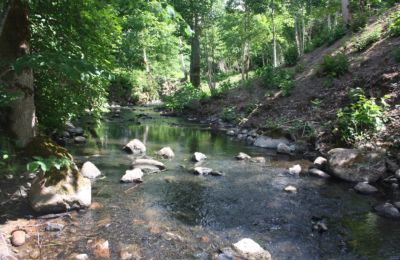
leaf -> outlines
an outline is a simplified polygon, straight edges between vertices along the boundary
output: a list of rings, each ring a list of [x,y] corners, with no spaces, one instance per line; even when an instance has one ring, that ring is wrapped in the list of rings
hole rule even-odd
[[[28,163],[27,166],[27,170],[31,172],[35,172],[39,169],[39,165],[38,162],[35,161],[35,162]]]

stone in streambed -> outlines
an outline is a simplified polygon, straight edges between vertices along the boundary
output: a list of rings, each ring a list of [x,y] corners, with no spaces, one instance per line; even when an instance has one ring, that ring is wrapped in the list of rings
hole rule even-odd
[[[302,170],[301,166],[298,164],[296,165],[295,165],[289,168],[289,173],[292,175],[296,175],[296,176],[300,175],[300,174]]]
[[[312,169],[309,169],[309,174],[312,176],[323,178],[330,178],[331,176],[323,171],[319,169],[314,168],[310,168]]]
[[[86,138],[82,136],[78,136],[74,137],[74,142],[77,144],[82,144],[86,143]]]
[[[323,157],[320,156],[316,158],[313,163],[313,167],[317,169],[323,170],[327,168],[326,167],[328,163],[327,159]]]
[[[143,154],[147,153],[146,152],[146,147],[141,141],[137,139],[133,139],[127,144],[122,149],[128,153],[136,155]]]
[[[275,139],[270,137],[264,136],[260,136],[255,139],[254,146],[265,148],[273,149],[277,149],[277,146],[281,143],[288,145],[289,143],[289,141],[287,139],[283,138]]]
[[[296,193],[297,192],[297,188],[291,185],[290,185],[286,187],[285,186],[284,191],[285,191],[289,193]]]
[[[192,156],[192,158],[191,158],[193,162],[199,162],[203,161],[207,159],[207,156],[204,154],[199,152],[195,152]]]
[[[393,204],[389,203],[383,203],[385,204],[381,204],[374,207],[375,210],[378,214],[389,218],[400,219],[400,213],[398,209]]]
[[[88,161],[84,163],[81,169],[81,172],[84,177],[91,179],[93,179],[101,175],[101,173],[100,171],[92,162]]]
[[[355,190],[359,193],[367,195],[372,194],[378,192],[378,189],[371,185],[365,182],[360,182],[354,187],[354,191]]]
[[[165,165],[161,162],[151,159],[137,159],[132,163],[131,167],[134,169],[137,168],[141,169],[144,173],[149,173],[147,174],[153,173],[157,173],[161,171],[166,169]]]
[[[125,173],[125,175],[123,175],[120,181],[124,183],[138,182],[139,183],[143,182],[142,177],[143,177],[143,173],[141,169],[140,168],[136,168],[132,170],[127,170]]]
[[[251,158],[252,157],[242,152],[240,152],[235,158],[238,160],[250,160]]]
[[[165,159],[171,159],[175,157],[175,155],[173,151],[170,147],[165,147],[161,149],[157,152],[157,156],[158,155]]]
[[[238,253],[240,257],[247,259],[271,260],[272,259],[271,255],[268,251],[264,249],[257,243],[251,239],[247,238],[245,238],[232,245],[232,247],[236,253]]]
[[[16,230],[12,232],[11,242],[13,246],[18,247],[23,245],[24,243],[25,245],[26,237],[26,232],[23,230]]]
[[[277,153],[284,154],[289,154],[289,156],[292,152],[292,150],[287,144],[283,143],[279,143],[277,147]]]

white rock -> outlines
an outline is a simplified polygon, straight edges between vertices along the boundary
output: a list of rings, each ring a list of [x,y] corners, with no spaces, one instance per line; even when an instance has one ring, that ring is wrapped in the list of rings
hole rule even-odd
[[[326,168],[328,162],[326,158],[320,156],[316,158],[313,163],[314,167],[318,169],[325,169],[325,166]]]
[[[194,174],[198,175],[202,175],[203,176],[211,174],[213,171],[213,169],[205,167],[195,167],[194,170]]]
[[[300,165],[298,164],[296,165],[295,165],[289,168],[289,173],[293,175],[299,175],[301,173],[302,169]]]
[[[86,138],[82,136],[78,136],[74,137],[74,142],[77,144],[81,144],[86,143]]]
[[[175,157],[175,155],[173,151],[170,147],[165,147],[163,148],[157,152],[157,154],[165,159],[171,159]]]
[[[121,181],[122,182],[126,183],[135,182],[142,182],[143,173],[141,169],[140,168],[136,168],[132,170],[128,170],[124,173],[126,174],[122,176]]]
[[[132,164],[132,168],[139,168],[145,173],[157,173],[161,171],[166,169],[165,165],[161,162],[151,159],[136,159]]]
[[[269,252],[265,250],[257,243],[251,239],[249,238],[245,238],[232,245],[233,249],[242,256],[246,258],[253,259],[271,259],[271,256]]]
[[[87,254],[78,254],[76,255],[75,255],[70,259],[75,260],[89,260],[89,258]]]
[[[92,162],[88,161],[84,163],[81,169],[81,172],[84,177],[91,179],[93,179],[101,175],[101,173],[100,171]]]
[[[398,169],[395,173],[395,177],[399,180],[400,180],[400,169]]]
[[[124,150],[129,153],[136,155],[140,154],[144,154],[146,151],[146,147],[141,141],[137,139],[133,139],[127,144],[123,147]]]
[[[258,137],[257,137],[254,143],[254,146],[265,148],[273,149],[277,149],[277,147],[280,143],[289,144],[289,142],[287,139],[283,138],[276,139],[265,136],[260,136]]]
[[[197,162],[203,161],[207,159],[207,156],[204,154],[199,152],[195,152],[192,157],[192,161]]]
[[[297,192],[297,188],[293,186],[290,185],[286,187],[285,186],[284,191],[292,193],[296,193]]]
[[[250,160],[251,158],[252,157],[244,153],[240,152],[235,158],[238,160]]]
[[[309,168],[309,173],[310,175],[322,178],[330,178],[330,175],[321,170],[315,168],[311,168],[310,170]]]
[[[287,144],[283,143],[279,143],[277,147],[277,153],[284,154],[291,154],[291,149]]]

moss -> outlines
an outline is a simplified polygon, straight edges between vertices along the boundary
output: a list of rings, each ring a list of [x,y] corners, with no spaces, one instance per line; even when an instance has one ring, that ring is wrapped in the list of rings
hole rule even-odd
[[[43,158],[55,157],[60,159],[65,158],[67,158],[71,160],[73,159],[72,155],[64,148],[60,146],[50,139],[49,137],[45,136],[38,136],[33,139],[26,147],[23,152],[23,155],[30,158],[35,156],[39,156]]]

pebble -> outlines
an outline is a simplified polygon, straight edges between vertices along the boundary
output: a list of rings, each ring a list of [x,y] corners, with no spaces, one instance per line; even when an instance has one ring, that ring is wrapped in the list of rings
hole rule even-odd
[[[295,165],[289,168],[289,173],[292,175],[298,175],[300,174],[302,169],[300,165],[298,164],[296,165]]]
[[[312,169],[309,169],[309,174],[316,177],[325,178],[330,178],[330,175],[319,169],[314,168],[310,168]]]
[[[71,260],[88,260],[89,258],[87,254],[74,254],[71,258]]]
[[[12,232],[11,242],[13,246],[17,246],[15,247],[22,246],[26,241],[26,232],[22,230],[16,230]]]
[[[40,256],[40,250],[38,249],[34,249],[30,254],[30,258],[33,259],[38,259]]]
[[[47,225],[45,229],[46,231],[55,232],[62,231],[64,227],[64,225],[63,224],[53,223],[47,223]]]
[[[297,192],[297,188],[291,185],[290,185],[286,187],[285,186],[284,191],[292,193],[296,193]]]

